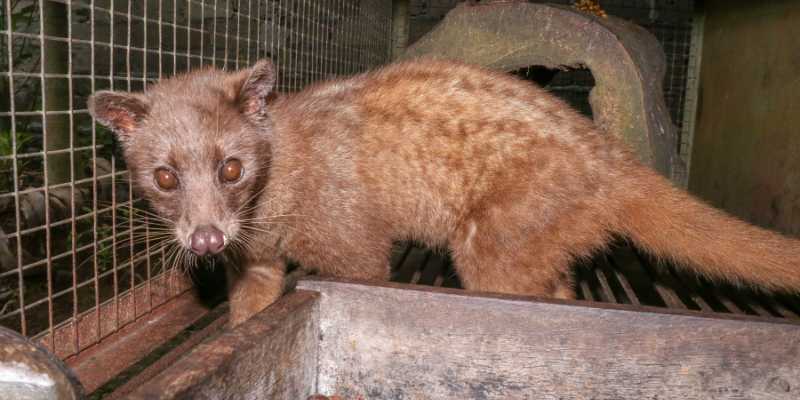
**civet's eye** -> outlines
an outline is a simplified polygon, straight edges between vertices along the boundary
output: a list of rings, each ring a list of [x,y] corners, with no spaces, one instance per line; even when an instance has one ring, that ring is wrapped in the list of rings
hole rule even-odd
[[[227,159],[222,165],[219,173],[220,175],[220,180],[225,183],[233,183],[237,181],[242,177],[243,173],[243,166],[241,162],[237,159]]]
[[[162,167],[155,170],[154,175],[154,179],[156,183],[159,188],[165,191],[171,191],[177,188],[178,184],[178,179],[176,174],[171,170],[167,168]]]

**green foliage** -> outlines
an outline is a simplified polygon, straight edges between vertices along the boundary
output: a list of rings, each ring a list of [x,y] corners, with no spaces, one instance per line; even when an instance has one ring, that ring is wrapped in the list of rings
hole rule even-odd
[[[23,152],[24,147],[27,143],[31,142],[33,138],[31,134],[26,132],[17,132],[16,139],[16,149],[14,149],[14,143],[12,139],[12,132],[3,130],[0,134],[0,157],[5,157],[0,160],[0,193],[12,192],[14,188],[14,180],[13,159],[6,157]],[[23,159],[17,159],[17,175],[26,167],[27,160]]]
[[[10,155],[14,153],[13,148],[12,132],[4,130],[0,136],[0,155]],[[31,138],[29,134],[22,132],[18,132],[16,143],[17,147],[17,153]]]

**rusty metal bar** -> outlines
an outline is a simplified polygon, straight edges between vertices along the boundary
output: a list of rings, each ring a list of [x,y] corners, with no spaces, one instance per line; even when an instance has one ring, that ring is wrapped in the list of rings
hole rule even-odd
[[[740,314],[745,314],[745,312],[741,309],[729,298],[717,290],[715,290],[717,297],[721,302],[731,313]]]
[[[794,313],[800,315],[800,300],[797,296],[791,297],[785,294],[781,294],[775,297],[775,301],[792,311]]]
[[[402,243],[394,245],[392,251],[390,261],[390,265],[393,270],[399,269],[401,265],[403,265],[404,261],[409,254],[412,248],[411,244],[407,243]]]
[[[415,284],[419,284],[422,275],[422,271],[425,267],[427,265],[428,261],[431,257],[430,251],[421,250],[422,254],[422,260],[419,264],[415,266],[413,273],[408,283]]]
[[[757,315],[768,317],[772,316],[772,313],[770,312],[756,301],[752,301],[748,303],[749,307],[756,312]]]
[[[630,283],[626,277],[614,268],[613,273],[628,298],[633,305],[639,305],[641,304],[632,287]]]
[[[406,253],[398,267],[394,273],[393,280],[400,282],[411,282],[415,272],[425,260],[425,251],[411,244],[410,243]]]
[[[585,281],[581,281],[579,284],[579,288],[583,297],[583,299],[590,301],[596,301],[588,285]]]
[[[605,274],[600,267],[596,266],[593,269],[596,277],[601,287],[604,301],[615,303],[619,303],[611,288]]]
[[[423,268],[418,271],[422,273],[419,278],[419,283],[426,285],[437,286],[435,283],[440,276],[442,282],[444,280],[442,276],[446,262],[443,255],[435,250],[429,250],[429,255]]]
[[[687,287],[689,291],[688,295],[690,296],[691,300],[695,302],[699,306],[702,311],[712,312],[713,308],[709,305],[701,295],[699,288],[686,277],[681,275],[676,272],[674,268],[668,266],[668,272],[672,278],[672,281],[680,284]]]
[[[602,275],[610,291],[615,298],[614,303],[620,303],[625,301],[619,297],[623,293],[628,303],[636,305],[640,304],[638,298],[628,280],[619,270],[614,268],[611,258],[611,254],[599,254],[594,264],[594,268],[599,271],[595,273],[602,274]],[[622,291],[621,294],[617,291],[616,292],[611,287],[614,281]],[[601,278],[598,275],[598,280]]]
[[[645,305],[665,306],[667,305],[655,289],[654,284],[650,276],[644,269],[639,260],[632,252],[628,244],[611,246],[611,251],[608,256],[609,265],[613,270],[618,271],[619,275],[624,277],[626,282],[630,284],[632,292],[638,294],[637,298],[639,303]]]
[[[638,260],[643,269],[653,282],[653,286],[656,291],[670,308],[685,309],[689,309],[675,289],[676,286],[667,273],[661,273],[653,269],[646,258],[637,252],[635,249],[631,248],[632,253]]]
[[[765,299],[771,307],[777,311],[781,315],[786,318],[800,319],[800,315],[790,309],[779,302],[772,298],[766,297]]]

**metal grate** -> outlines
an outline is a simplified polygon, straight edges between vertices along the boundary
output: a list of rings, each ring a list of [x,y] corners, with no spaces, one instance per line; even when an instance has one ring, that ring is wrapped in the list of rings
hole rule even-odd
[[[609,250],[597,255],[590,260],[577,264],[574,272],[576,299],[606,303],[627,304],[709,312],[756,315],[766,317],[800,319],[800,298],[781,294],[769,295],[744,288],[710,282],[693,274],[680,271],[670,265],[658,265],[649,257],[642,254],[626,243],[618,242],[610,246]],[[450,258],[446,253],[435,251],[409,243],[395,245],[391,263],[393,271],[392,280],[398,282],[456,288],[461,287]]]
[[[125,166],[108,131],[94,124],[85,107],[87,97],[97,89],[141,90],[162,77],[208,65],[229,69],[243,67],[268,56],[277,63],[279,91],[296,91],[311,82],[332,76],[351,74],[387,62],[390,50],[391,2],[376,0],[135,0],[5,0],[0,11],[0,324],[40,341],[62,358],[77,354],[191,287],[174,266],[179,262],[162,240],[170,235],[153,226],[147,206],[132,191]]]

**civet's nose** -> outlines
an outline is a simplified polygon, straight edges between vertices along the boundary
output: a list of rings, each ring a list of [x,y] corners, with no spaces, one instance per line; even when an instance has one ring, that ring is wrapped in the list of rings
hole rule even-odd
[[[222,251],[225,246],[224,239],[224,234],[218,229],[212,226],[201,226],[196,229],[190,238],[190,246],[192,251],[199,256],[205,255],[206,253],[217,254]]]

